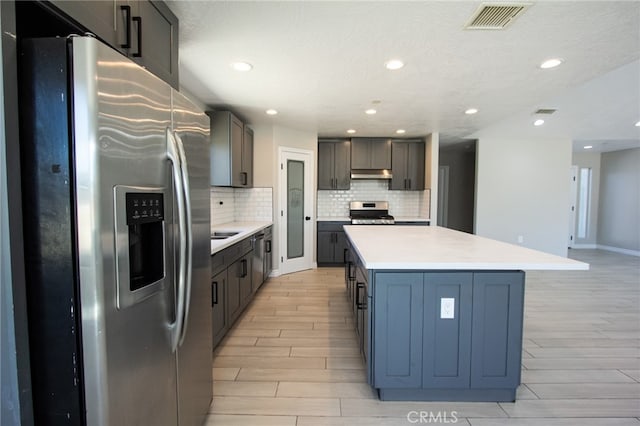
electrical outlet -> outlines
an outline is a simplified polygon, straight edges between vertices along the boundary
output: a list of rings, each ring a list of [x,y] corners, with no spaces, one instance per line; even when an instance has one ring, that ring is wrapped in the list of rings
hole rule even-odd
[[[524,237],[521,235],[520,234],[517,238],[517,242],[521,244],[524,242]]]
[[[455,298],[441,298],[441,308],[440,319],[455,319]]]

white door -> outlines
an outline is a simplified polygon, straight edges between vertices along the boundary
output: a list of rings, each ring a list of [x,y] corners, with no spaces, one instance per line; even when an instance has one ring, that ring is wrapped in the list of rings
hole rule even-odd
[[[280,147],[279,152],[280,163],[279,184],[279,205],[280,215],[278,216],[280,233],[280,273],[285,274],[313,268],[313,232],[314,214],[313,203],[314,195],[313,188],[314,164],[312,151]]]
[[[571,166],[570,171],[570,189],[569,212],[569,224],[568,247],[571,248],[574,246],[575,242],[576,218],[577,190],[577,182],[578,166]]]

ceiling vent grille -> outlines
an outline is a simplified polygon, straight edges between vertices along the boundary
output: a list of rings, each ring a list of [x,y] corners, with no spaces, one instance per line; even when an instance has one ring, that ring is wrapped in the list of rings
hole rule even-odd
[[[483,3],[474,14],[465,26],[465,29],[476,30],[500,30],[504,29],[526,10],[532,3]]]
[[[535,111],[534,114],[549,115],[554,114],[556,111],[556,109],[544,108],[542,108]]]

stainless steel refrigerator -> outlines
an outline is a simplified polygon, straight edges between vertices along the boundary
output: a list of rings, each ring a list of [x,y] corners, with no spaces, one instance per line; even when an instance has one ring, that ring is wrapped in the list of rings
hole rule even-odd
[[[191,101],[139,66],[93,37],[22,40],[19,53],[20,135],[30,358],[35,423],[45,425],[201,425],[212,399],[212,358],[210,269],[209,120]]]

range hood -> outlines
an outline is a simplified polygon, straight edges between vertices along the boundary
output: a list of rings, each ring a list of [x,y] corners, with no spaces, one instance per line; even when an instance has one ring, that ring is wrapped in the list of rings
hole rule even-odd
[[[392,171],[387,169],[351,169],[351,179],[357,180],[358,179],[369,179],[384,180],[388,180],[392,179]]]

